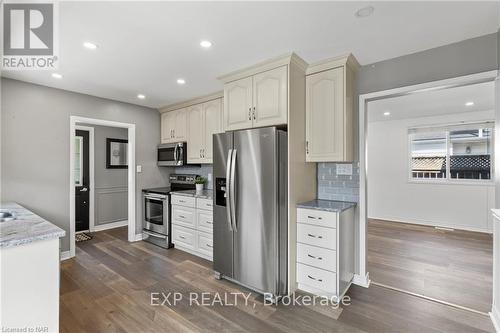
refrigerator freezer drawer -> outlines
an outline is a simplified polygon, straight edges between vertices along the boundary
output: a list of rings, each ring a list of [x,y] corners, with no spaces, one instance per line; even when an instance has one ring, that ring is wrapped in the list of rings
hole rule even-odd
[[[297,222],[326,227],[333,228],[337,228],[337,213],[333,212],[322,211],[310,209],[297,208]]]
[[[297,223],[297,242],[320,247],[321,247],[333,250],[336,250],[336,229],[315,226],[307,224]]]
[[[172,242],[176,245],[177,245],[193,250],[195,250],[196,244],[196,231],[191,229],[176,225],[172,225]]]
[[[337,294],[337,290],[336,273],[331,272],[298,263],[297,266],[297,281],[299,284],[303,284],[325,292],[328,294]]]
[[[183,196],[172,194],[171,197],[171,205],[177,205],[194,208],[196,199],[193,197]]]
[[[172,206],[172,224],[175,225],[179,225],[184,226],[190,228],[195,228],[196,223],[195,216],[195,209],[193,208],[178,206]]]
[[[213,207],[213,200],[209,199],[197,198],[196,203],[196,207],[199,209],[208,210],[212,211]]]
[[[308,245],[299,243],[297,243],[297,262],[318,268],[319,268],[333,272],[336,272],[337,260],[336,255],[336,251]]]

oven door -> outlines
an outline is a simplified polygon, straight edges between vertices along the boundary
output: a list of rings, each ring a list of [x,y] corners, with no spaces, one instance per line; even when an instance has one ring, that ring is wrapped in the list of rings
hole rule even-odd
[[[158,166],[179,166],[184,164],[186,159],[185,158],[185,143],[179,142],[180,143],[164,144],[158,146],[157,158],[157,162]]]
[[[143,212],[144,217],[143,226],[144,229],[165,235],[168,235],[168,220],[169,216],[168,207],[168,197],[164,195],[154,194],[148,194],[150,193],[144,195],[143,206],[144,207]]]

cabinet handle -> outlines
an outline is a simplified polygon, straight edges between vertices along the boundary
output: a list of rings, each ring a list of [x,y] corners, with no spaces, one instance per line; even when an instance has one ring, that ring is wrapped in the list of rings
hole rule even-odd
[[[185,239],[185,237],[181,235],[179,235],[179,238],[184,239]]]
[[[179,218],[181,218],[185,219],[185,216],[181,215],[179,215]]]
[[[175,139],[175,129],[173,129],[173,136]]]
[[[306,141],[306,154],[309,154],[309,143],[310,142]]]
[[[309,275],[307,275],[309,279],[310,279],[321,282],[324,281],[322,279],[318,279],[313,277]]]
[[[199,153],[200,159],[202,156],[202,150],[201,148]]]
[[[251,110],[251,107],[249,108],[248,119],[251,120],[252,120],[251,112],[252,114]]]
[[[179,200],[180,203],[185,203],[185,201],[183,200]]]
[[[202,149],[202,156],[204,159],[205,155],[205,151],[206,150]]]
[[[214,223],[210,221],[206,221],[206,223],[211,225],[212,224]]]
[[[308,254],[308,257],[315,259],[321,260],[324,258],[320,257],[316,257],[312,255]]]
[[[213,246],[209,244],[206,244],[207,247],[212,248],[213,248]]]
[[[309,216],[306,216],[310,219],[315,219],[322,220],[322,217],[316,217],[307,215]]]
[[[322,239],[324,237],[320,236],[317,236],[309,233],[308,236],[314,238]]]
[[[257,108],[253,107],[253,118],[255,121],[256,117],[256,109]]]

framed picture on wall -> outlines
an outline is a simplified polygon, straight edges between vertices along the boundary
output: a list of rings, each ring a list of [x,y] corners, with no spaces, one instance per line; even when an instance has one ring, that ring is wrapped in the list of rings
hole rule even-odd
[[[106,169],[117,169],[128,168],[128,140],[121,139],[107,138],[106,141]]]

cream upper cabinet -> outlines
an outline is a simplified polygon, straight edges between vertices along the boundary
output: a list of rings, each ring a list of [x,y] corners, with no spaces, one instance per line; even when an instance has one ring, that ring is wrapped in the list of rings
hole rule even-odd
[[[202,159],[203,139],[204,139],[203,134],[204,125],[203,122],[203,112],[202,105],[198,104],[187,108],[188,138],[187,153],[187,157],[188,163],[201,163]]]
[[[202,105],[203,109],[203,120],[204,126],[203,135],[204,139],[203,156],[205,163],[212,163],[213,155],[213,134],[222,132],[222,99],[217,99],[212,101],[207,102]]]
[[[253,76],[253,127],[260,127],[269,126],[287,123],[287,88],[288,84],[287,77],[287,66],[283,66],[278,68],[260,73]]]
[[[175,141],[186,141],[187,137],[187,109],[182,109],[175,111],[175,122],[174,133]]]
[[[226,84],[224,88],[224,126],[225,130],[234,130],[252,127],[252,77],[248,77]]]
[[[166,112],[161,115],[161,143],[165,143],[174,142],[175,140],[174,132],[175,124],[175,116],[174,112]]]
[[[357,62],[351,55],[346,58],[334,59],[330,68],[326,62],[308,69],[306,79],[306,162],[352,162],[354,158],[354,129],[353,116],[355,111],[353,106],[355,69]]]

